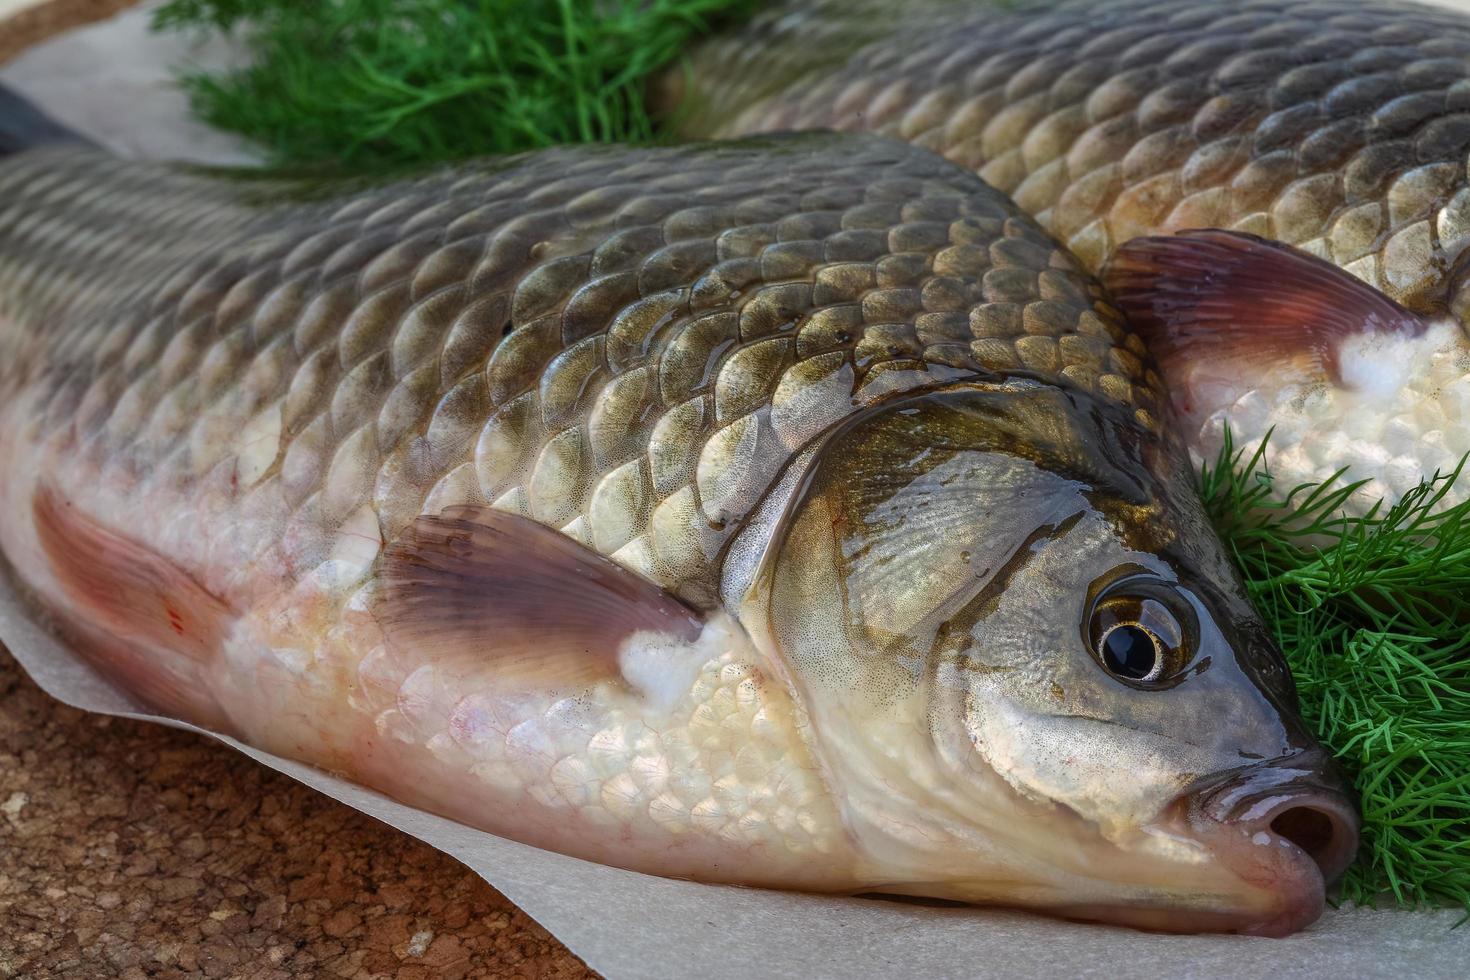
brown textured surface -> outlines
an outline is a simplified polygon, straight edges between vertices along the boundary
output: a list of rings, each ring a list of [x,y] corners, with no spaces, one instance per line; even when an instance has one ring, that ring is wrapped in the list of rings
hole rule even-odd
[[[102,19],[136,4],[139,0],[52,0],[50,2],[29,6],[10,17],[0,17],[0,63],[12,58],[27,48],[65,30]]]
[[[297,976],[427,978],[511,977],[566,978],[592,976],[583,964],[530,918],[453,859],[199,736],[141,723],[87,715],[50,700],[0,649],[0,977],[203,977],[282,978]]]

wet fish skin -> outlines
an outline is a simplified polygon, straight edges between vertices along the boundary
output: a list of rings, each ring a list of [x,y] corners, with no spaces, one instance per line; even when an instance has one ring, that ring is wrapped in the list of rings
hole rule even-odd
[[[812,128],[873,131],[919,144],[973,170],[1032,214],[1095,272],[1118,245],[1139,235],[1199,227],[1234,228],[1297,246],[1343,267],[1416,311],[1446,310],[1445,276],[1470,240],[1470,189],[1465,188],[1464,161],[1470,142],[1470,18],[1410,3],[1362,3],[1345,0],[1252,0],[1227,6],[1191,0],[1115,0],[1004,10],[984,1],[931,0],[880,16],[882,5],[822,0],[786,0],[742,30],[707,41],[694,55],[687,133],[703,137]]]
[[[117,485],[206,477],[242,449],[238,483],[269,485],[280,509],[339,525],[366,504],[376,508],[385,536],[394,538],[445,480],[477,485],[481,494],[585,541],[693,602],[714,597],[713,560],[783,461],[828,423],[881,396],[987,371],[1027,370],[1126,404],[1144,426],[1156,427],[1161,396],[1140,344],[1073,261],[1000,195],[928,156],[880,141],[859,141],[857,157],[843,161],[816,136],[686,152],[702,167],[677,171],[685,159],[590,149],[544,154],[491,169],[274,207],[263,202],[303,192],[250,180],[237,185],[63,150],[6,169],[0,285],[11,322],[5,383],[39,392],[37,429],[74,433],[82,456]],[[293,548],[310,555],[321,534],[303,527]],[[764,172],[772,158],[787,168],[790,192]],[[826,395],[813,406],[789,404],[804,389]],[[202,558],[215,542],[179,542]]]
[[[1372,483],[1355,500],[1363,509],[1382,496],[1392,500],[1436,470],[1448,472],[1470,448],[1469,282],[1464,273],[1470,236],[1470,18],[1459,12],[1410,3],[1345,0],[1250,0],[1228,4],[1188,0],[1112,0],[1010,5],[944,0],[901,5],[837,0],[787,0],[694,51],[690,79],[672,75],[666,101],[685,100],[687,135],[720,136],[817,127],[878,132],[940,152],[1007,193],[1096,272],[1130,239],[1197,228],[1235,229],[1292,245],[1338,266],[1429,321],[1420,334],[1363,339],[1362,385],[1343,384],[1311,356],[1287,370],[1240,343],[1237,360],[1253,367],[1192,398],[1187,437],[1198,458],[1214,460],[1228,418],[1239,444],[1252,449],[1272,430],[1268,460],[1282,490],[1325,479],[1342,466]]]
[[[0,545],[23,586],[63,624],[78,650],[156,708],[345,775],[406,801],[530,843],[653,873],[827,891],[892,891],[1013,904],[1163,928],[1292,932],[1320,913],[1322,884],[1351,858],[1356,821],[1320,748],[1300,729],[1289,679],[1203,516],[1180,445],[1160,425],[1161,388],[1138,342],[1077,262],[995,190],[927,152],[873,137],[812,135],[680,148],[556,150],[407,180],[320,188],[129,164],[80,150],[48,150],[0,161],[0,454]],[[1163,691],[1123,683],[1106,672],[1084,637],[1117,602],[1174,624],[1182,658]],[[1286,810],[1310,810],[1329,824],[1331,847],[1311,856],[1271,828]],[[1207,802],[1254,800],[1246,817]]]

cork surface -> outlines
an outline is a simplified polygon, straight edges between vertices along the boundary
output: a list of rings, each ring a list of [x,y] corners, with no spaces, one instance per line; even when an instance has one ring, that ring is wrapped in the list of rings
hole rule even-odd
[[[579,978],[593,974],[542,928],[466,868],[441,853],[199,736],[147,724],[84,714],[51,700],[24,675],[9,654],[0,649],[0,978],[96,977],[235,977],[266,980],[301,976],[383,978]]]
[[[0,62],[4,62],[33,44],[46,39],[64,30],[104,18],[135,4],[138,0],[0,0]]]

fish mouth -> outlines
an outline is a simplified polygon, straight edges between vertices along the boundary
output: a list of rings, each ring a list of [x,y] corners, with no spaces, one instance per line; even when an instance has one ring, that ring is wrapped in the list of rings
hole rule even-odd
[[[1144,900],[1126,905],[1090,904],[1057,909],[1064,916],[1108,922],[1160,932],[1227,932],[1266,937],[1286,937],[1314,923],[1324,910],[1326,888],[1338,879],[1355,858],[1359,840],[1359,816],[1337,779],[1330,763],[1321,759],[1279,760],[1244,769],[1202,785],[1175,800],[1149,829],[1152,833],[1203,848],[1216,872],[1209,886],[1196,893],[1185,884],[1198,878],[1199,867],[1178,867],[1176,881],[1156,881],[1161,890],[1156,901]]]
[[[1231,908],[1214,910],[1192,909],[1158,913],[1150,909],[1145,927],[1175,931],[1226,931],[1280,938],[1312,925],[1323,913],[1326,888],[1337,880],[1354,860],[1359,844],[1359,816],[1324,752],[1312,751],[1297,757],[1262,763],[1209,782],[1180,798],[1170,807],[1165,822],[1171,832],[1205,847],[1219,868],[1237,881]]]
[[[1246,917],[1237,931],[1262,936],[1286,936],[1314,922],[1322,913],[1326,887],[1336,881],[1354,860],[1359,842],[1359,817],[1330,765],[1317,751],[1306,755],[1317,757],[1280,760],[1247,769],[1209,788],[1191,794],[1182,800],[1185,819],[1195,838],[1211,850],[1223,868],[1268,899],[1263,909]]]

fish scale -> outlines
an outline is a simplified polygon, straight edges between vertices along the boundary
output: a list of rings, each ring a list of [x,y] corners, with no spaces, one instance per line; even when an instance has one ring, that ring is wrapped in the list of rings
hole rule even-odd
[[[47,407],[34,426],[76,440],[88,460],[148,485],[177,488],[227,470],[239,507],[290,515],[289,564],[319,559],[327,537],[362,506],[371,507],[388,541],[420,512],[452,502],[487,502],[551,525],[695,601],[713,599],[712,561],[791,455],[847,412],[892,394],[975,373],[1021,370],[1113,397],[1152,421],[1158,394],[1139,345],[1087,276],[1004,197],[923,153],[886,141],[805,137],[739,147],[542,153],[478,173],[435,176],[316,200],[299,188],[164,172],[70,150],[6,164],[0,192],[29,217],[14,224],[0,211],[0,290],[14,328],[5,341],[29,352],[10,367]],[[100,180],[103,167],[125,190],[108,199],[75,192]],[[77,289],[73,272],[85,259],[108,271]]]
[[[1355,514],[1396,501],[1426,478],[1451,473],[1470,449],[1464,406],[1470,379],[1470,290],[1465,255],[1470,236],[1470,20],[1458,12],[1410,4],[1337,0],[1251,0],[1227,5],[1186,0],[1114,0],[1029,6],[941,0],[905,5],[784,0],[740,27],[706,40],[691,55],[691,71],[668,76],[663,96],[689,136],[731,135],[816,127],[877,132],[940,152],[1009,194],[1093,271],[1103,271],[1132,239],[1206,228],[1229,229],[1287,243],[1342,270],[1418,314],[1384,335],[1369,324],[1324,339],[1304,312],[1270,331],[1253,333],[1266,310],[1230,299],[1240,284],[1219,277],[1177,293],[1205,298],[1217,320],[1192,322],[1193,299],[1155,322],[1158,332],[1189,337],[1162,370],[1195,462],[1213,462],[1224,447],[1226,430],[1247,456],[1261,448],[1278,494],[1338,477],[1363,483],[1344,505]],[[1306,273],[1289,262],[1277,265],[1269,303],[1310,308],[1298,285]],[[1319,295],[1323,310],[1346,317],[1370,305],[1345,279]],[[1442,507],[1464,500],[1466,489],[1455,485],[1441,500]]]
[[[942,0],[902,6],[839,0],[786,0],[759,14],[749,25],[704,41],[691,57],[690,111],[681,124],[690,136],[723,136],[793,129],[869,130],[914,142],[966,166],[1006,193],[1096,272],[1117,246],[1137,235],[1194,227],[1235,228],[1283,241],[1333,262],[1416,310],[1446,310],[1445,274],[1470,242],[1470,190],[1463,179],[1470,142],[1470,25],[1461,14],[1410,4],[1363,4],[1332,0],[1256,0],[1227,4],[1174,0],[1110,0],[1014,10]]]

